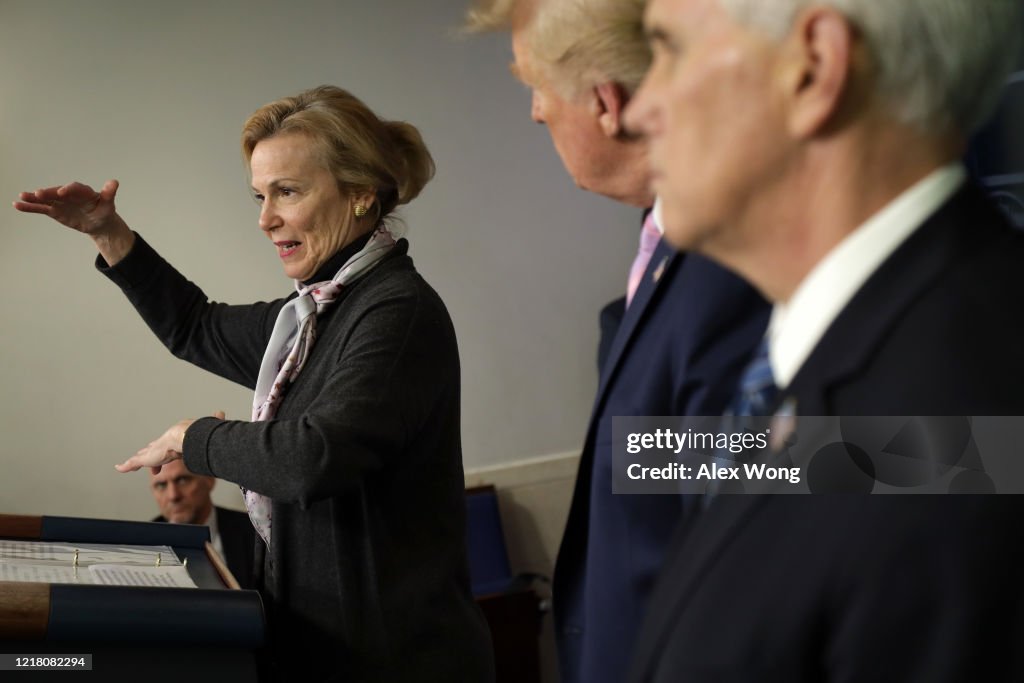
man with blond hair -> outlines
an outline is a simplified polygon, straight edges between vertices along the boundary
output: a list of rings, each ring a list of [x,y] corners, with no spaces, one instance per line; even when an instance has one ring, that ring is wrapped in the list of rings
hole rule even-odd
[[[625,115],[630,126],[647,137],[667,236],[677,247],[695,249],[741,273],[775,304],[763,354],[751,366],[760,376],[749,392],[775,424],[799,424],[813,416],[912,416],[1024,415],[1024,318],[1024,239],[966,176],[960,161],[968,139],[992,109],[1019,48],[1022,21],[1020,0],[651,0],[644,21],[654,49],[653,65]],[[638,643],[631,681],[742,681],[789,683],[843,681],[927,681],[934,683],[1024,680],[1024,595],[1020,579],[1024,556],[1024,500],[1010,495],[717,496],[676,536]],[[899,447],[894,437],[880,453],[847,453],[867,475],[872,459]],[[941,439],[920,442],[924,458],[941,458]],[[958,477],[940,481],[957,491]]]
[[[724,269],[698,255],[678,253],[663,241],[652,212],[646,213],[639,251],[628,278],[626,302],[614,302],[603,311],[600,384],[582,451],[569,517],[555,567],[553,598],[562,683],[620,683],[625,677],[634,640],[672,530],[684,513],[685,500],[679,495],[612,495],[612,418],[617,415],[719,415],[766,324],[766,304],[749,286]],[[644,0],[500,0],[476,5],[466,19],[471,30],[510,30],[514,60],[512,72],[532,90],[532,119],[546,125],[566,169],[580,187],[645,211],[654,204],[645,140],[624,129],[623,114],[651,59],[641,25]]]

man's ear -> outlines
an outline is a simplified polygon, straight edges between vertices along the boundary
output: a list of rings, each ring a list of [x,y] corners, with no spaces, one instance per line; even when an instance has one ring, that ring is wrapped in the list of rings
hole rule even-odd
[[[629,100],[629,96],[624,88],[618,83],[607,81],[593,87],[593,96],[595,100],[599,125],[606,136],[610,138],[616,138],[624,133],[623,113]]]
[[[855,42],[855,29],[844,15],[832,8],[819,6],[810,8],[798,16],[785,42],[781,72],[781,81],[788,104],[788,126],[791,133],[798,138],[811,137],[827,127],[839,114],[845,97],[850,89]]]

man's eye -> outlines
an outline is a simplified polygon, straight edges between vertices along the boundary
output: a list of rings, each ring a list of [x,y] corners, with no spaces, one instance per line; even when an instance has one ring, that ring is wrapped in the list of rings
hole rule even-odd
[[[262,203],[264,200],[264,195],[257,193],[253,195],[253,199],[258,203]]]
[[[282,196],[287,197],[294,195],[294,190],[286,187],[282,187],[279,191]]]

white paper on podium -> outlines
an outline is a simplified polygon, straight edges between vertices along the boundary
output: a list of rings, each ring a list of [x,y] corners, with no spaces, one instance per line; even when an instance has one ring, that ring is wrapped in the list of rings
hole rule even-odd
[[[172,587],[185,588],[198,588],[183,565],[152,567],[146,567],[119,565],[91,565],[88,572],[94,577],[96,583],[104,585]]]
[[[168,546],[121,546],[98,544],[75,545],[59,543],[11,541],[0,540],[0,581],[170,587],[193,588],[197,587],[173,549]]]

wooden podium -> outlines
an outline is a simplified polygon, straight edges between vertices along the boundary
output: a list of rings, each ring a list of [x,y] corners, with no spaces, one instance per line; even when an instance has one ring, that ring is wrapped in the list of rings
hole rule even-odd
[[[92,677],[83,671],[71,678],[88,680],[158,682],[256,680],[256,653],[266,639],[266,622],[259,593],[241,589],[209,542],[209,529],[201,526],[43,516],[33,517],[0,514],[0,539],[75,544],[108,544],[120,546],[166,545],[187,562],[187,572],[198,588],[91,585],[0,581],[0,655],[92,655]]]

